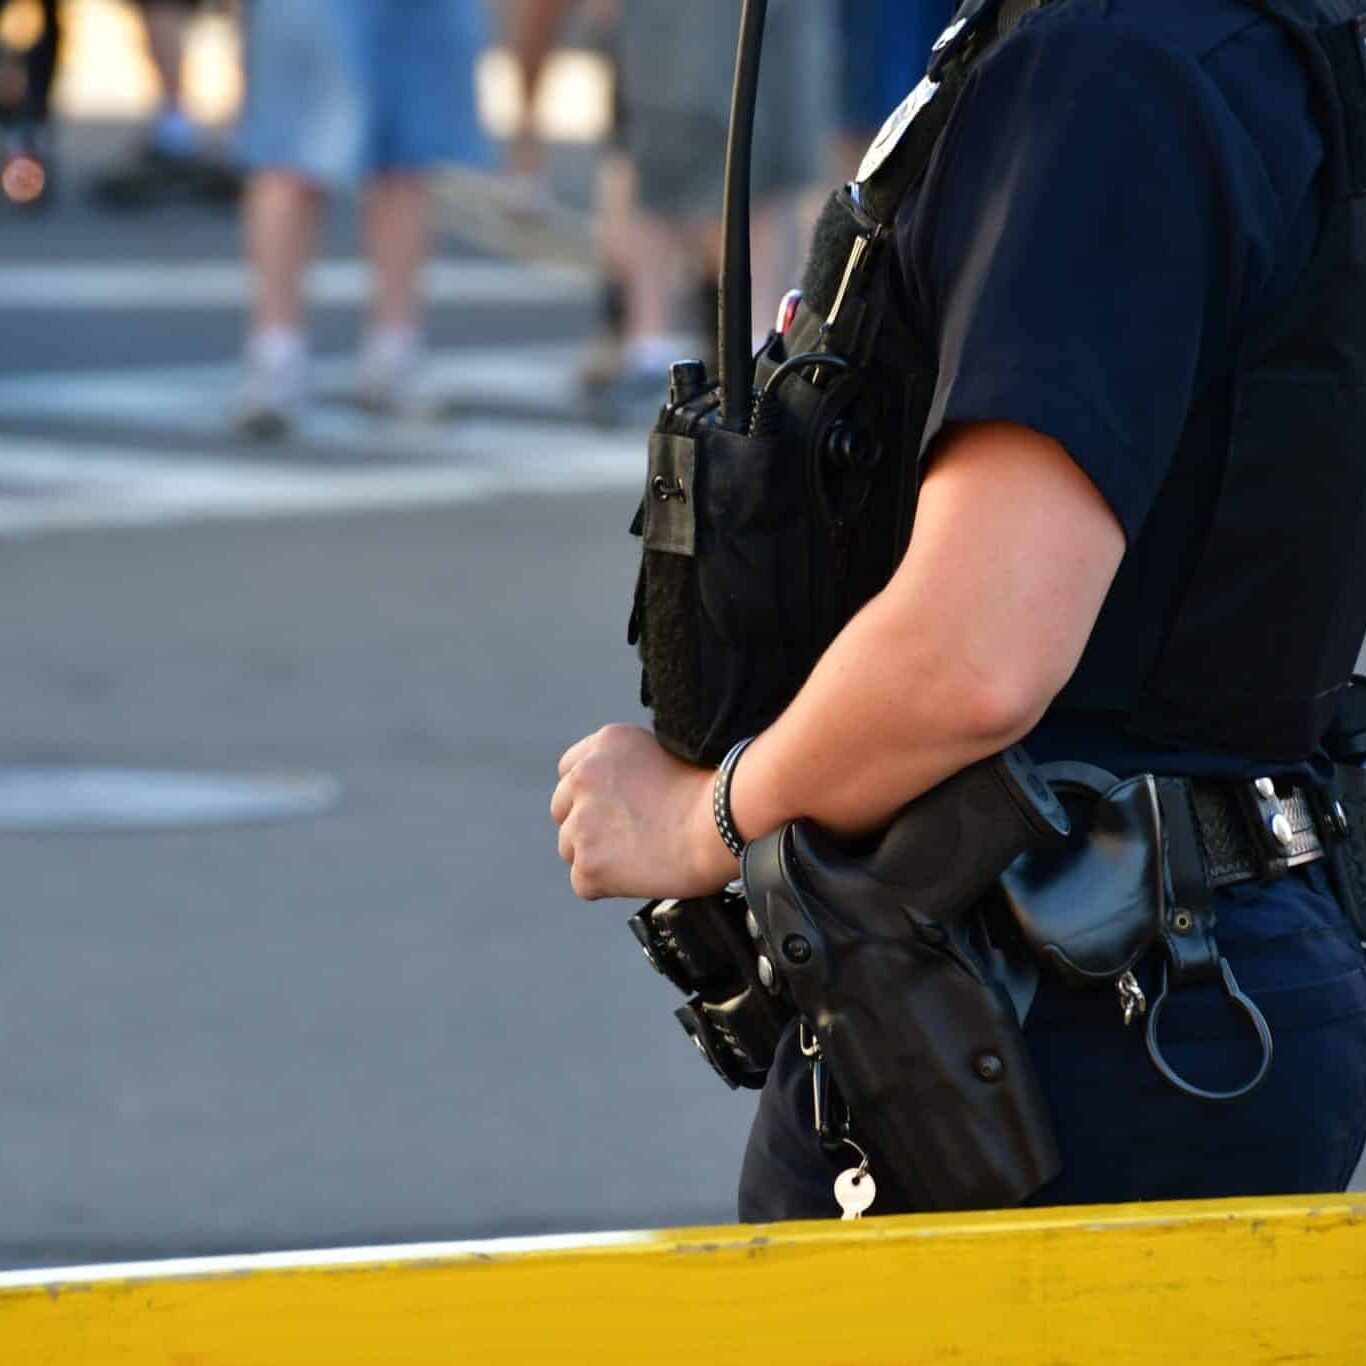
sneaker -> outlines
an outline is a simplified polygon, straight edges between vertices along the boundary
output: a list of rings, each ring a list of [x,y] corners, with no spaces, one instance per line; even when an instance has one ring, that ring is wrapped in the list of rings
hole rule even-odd
[[[233,421],[234,427],[242,434],[256,440],[279,440],[286,435],[297,419],[305,398],[305,360],[302,345],[287,346],[254,339],[249,341]]]
[[[423,363],[421,344],[416,335],[405,331],[378,331],[367,338],[358,357],[353,389],[354,399],[358,406],[369,413],[415,418],[427,417],[431,406],[419,387]]]

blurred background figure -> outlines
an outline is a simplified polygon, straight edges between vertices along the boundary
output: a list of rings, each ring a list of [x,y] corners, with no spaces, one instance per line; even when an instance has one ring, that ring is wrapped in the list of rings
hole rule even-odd
[[[60,18],[57,0],[0,0],[0,165],[0,187],[9,203],[23,207],[35,207],[48,202],[52,190],[53,154],[50,111],[50,98],[60,43]]]
[[[737,0],[712,0],[686,7],[641,0],[622,5],[610,0],[522,0],[510,10],[508,44],[523,68],[525,111],[534,109],[548,54],[569,27],[588,28],[615,72],[614,118],[597,160],[598,265],[603,277],[602,323],[580,373],[595,415],[608,421],[641,417],[653,408],[666,365],[688,351],[715,361],[715,286],[724,146],[739,8]],[[801,212],[804,191],[852,173],[881,123],[921,78],[934,40],[952,19],[952,0],[840,0],[834,4],[777,2],[767,31],[755,149],[754,304],[756,328],[764,328],[784,287],[794,282],[808,215]],[[510,144],[509,161],[528,209],[545,199],[544,154],[528,119]],[[827,150],[834,150],[835,177],[828,175]]]
[[[601,276],[598,323],[579,368],[579,379],[591,394],[612,383],[622,371],[626,291],[633,246],[634,172],[624,141],[619,63],[621,0],[513,0],[508,19],[508,47],[519,65],[522,82],[522,123],[509,144],[507,161],[514,201],[520,201],[523,214],[544,213],[551,197],[546,174],[546,149],[536,133],[536,113],[549,56],[571,33],[576,46],[593,51],[602,59],[612,87],[610,119],[598,151],[593,190],[595,264]]]
[[[597,10],[610,20],[616,8],[609,0],[515,0],[509,5],[505,27],[509,49],[519,65],[522,85],[522,122],[510,142],[507,165],[513,174],[543,182],[545,174],[545,148],[536,132],[534,115],[548,60],[558,43],[570,17],[582,11]]]
[[[841,49],[839,135],[836,146],[838,174],[845,179],[853,175],[866,148],[886,118],[923,76],[934,41],[952,20],[955,0],[838,0]]]
[[[662,377],[673,360],[693,353],[715,362],[715,296],[726,136],[740,0],[703,0],[684,6],[665,0],[630,0],[622,7],[619,75],[623,143],[634,167],[634,212],[626,263],[624,341],[620,369],[600,395],[606,409],[622,417],[658,404]],[[800,196],[825,176],[834,117],[833,16],[825,0],[778,0],[771,6],[760,85],[753,165],[754,325],[765,330],[797,264]]]
[[[244,207],[245,246],[255,283],[237,419],[241,429],[255,436],[277,436],[290,424],[305,394],[307,345],[301,293],[302,275],[311,255],[324,190],[362,185],[363,244],[373,275],[372,304],[356,372],[356,398],[368,409],[401,412],[414,404],[421,356],[420,277],[431,235],[428,172],[444,162],[482,163],[489,151],[475,114],[474,63],[484,44],[484,16],[476,0],[293,0],[287,5],[261,0],[245,8],[246,94],[239,132],[239,153],[249,175]]]
[[[237,175],[225,162],[211,134],[190,118],[182,95],[187,31],[203,0],[137,0],[147,48],[159,80],[161,101],[141,140],[127,160],[96,179],[92,188],[96,201],[113,208],[144,208],[163,202],[200,199],[227,202],[235,198],[240,187]]]

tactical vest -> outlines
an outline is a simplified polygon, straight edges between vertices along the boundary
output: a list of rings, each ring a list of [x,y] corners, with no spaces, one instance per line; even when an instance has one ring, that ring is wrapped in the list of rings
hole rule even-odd
[[[898,208],[924,175],[974,63],[1023,17],[1049,0],[969,0],[932,54],[926,78],[887,123],[852,184],[831,197],[816,231],[795,321],[756,358],[754,413],[747,434],[717,428],[715,393],[698,375],[679,377],[651,441],[647,488],[634,528],[645,540],[631,629],[644,664],[642,693],[662,742],[685,758],[715,764],[733,742],[775,720],[849,616],[886,583],[908,544],[919,480],[918,461],[937,378],[936,341],[896,312],[892,229]],[[1152,654],[1130,678],[1073,682],[1063,705],[1122,712],[1130,731],[1149,740],[1293,761],[1315,750],[1350,678],[1366,625],[1366,25],[1353,0],[1241,0],[1285,28],[1309,72],[1325,146],[1322,230],[1306,274],[1276,315],[1245,339],[1217,400],[1227,411],[1191,415],[1182,443],[1208,443],[1210,431],[1227,431],[1219,492],[1196,563]]]
[[[1311,76],[1325,147],[1322,232],[1306,273],[1277,315],[1244,342],[1233,372],[1222,483],[1200,558],[1134,710],[1131,729],[1152,738],[1284,759],[1300,758],[1318,747],[1349,681],[1366,628],[1366,209],[1366,23],[1353,0],[1245,0],[1286,28]]]

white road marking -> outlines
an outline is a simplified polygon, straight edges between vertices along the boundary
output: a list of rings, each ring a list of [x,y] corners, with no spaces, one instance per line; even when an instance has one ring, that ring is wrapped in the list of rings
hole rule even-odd
[[[178,310],[212,308],[242,308],[252,292],[248,268],[238,261],[165,263],[148,260],[114,263],[13,264],[0,266],[0,312],[16,310]],[[491,261],[436,260],[427,267],[424,298],[433,305],[576,303],[591,297],[594,286],[592,273],[578,269]],[[317,262],[308,273],[307,297],[317,306],[359,305],[369,297],[370,272],[360,259]]]
[[[79,421],[112,426],[130,422],[143,431],[160,431],[188,438],[220,437],[228,430],[239,379],[239,367],[235,362],[180,366],[164,366],[12,376],[0,380],[0,420],[33,419]],[[514,407],[521,413],[559,419],[576,402],[575,368],[582,349],[561,343],[447,351],[428,356],[421,387],[424,396],[450,408]],[[458,423],[426,424],[378,419],[341,404],[314,403],[301,416],[295,439],[305,444],[324,444],[338,451],[373,452],[379,441],[395,454],[418,458],[439,451]],[[315,358],[308,372],[314,396],[345,396],[355,365],[349,357]]]
[[[640,439],[620,434],[574,434],[572,438],[546,423],[462,424],[470,463],[445,462],[422,465],[314,468],[205,459],[191,451],[131,456],[125,448],[80,446],[37,439],[0,439],[0,479],[12,476],[40,491],[0,500],[0,538],[12,539],[46,532],[153,526],[208,520],[247,520],[317,514],[344,514],[470,502],[513,493],[564,493],[635,486],[643,478],[644,460]]]
[[[278,447],[244,442],[223,454],[238,373],[235,363],[14,377],[0,382],[0,490],[0,539],[116,527],[150,527],[196,521],[346,514],[475,501],[507,494],[634,488],[644,477],[645,429],[599,430],[568,422],[561,416],[574,401],[577,348],[560,344],[444,353],[430,359],[430,396],[456,415],[426,422],[371,417],[342,402],[315,402],[305,409],[289,443]],[[85,443],[50,435],[3,436],[5,420],[79,423],[100,431],[129,428],[128,439]],[[318,389],[335,395],[345,393],[351,362],[331,357],[313,367]],[[171,449],[137,449],[148,432],[170,441]],[[517,416],[485,416],[490,408],[510,408]]]

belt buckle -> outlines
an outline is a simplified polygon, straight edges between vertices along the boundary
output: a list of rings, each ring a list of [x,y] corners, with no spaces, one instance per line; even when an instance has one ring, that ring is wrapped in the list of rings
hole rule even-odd
[[[1258,873],[1261,881],[1270,881],[1284,876],[1292,865],[1305,859],[1292,860],[1289,851],[1294,843],[1295,835],[1276,790],[1274,779],[1261,777],[1249,782],[1240,782],[1235,785],[1235,795],[1249,831]]]

